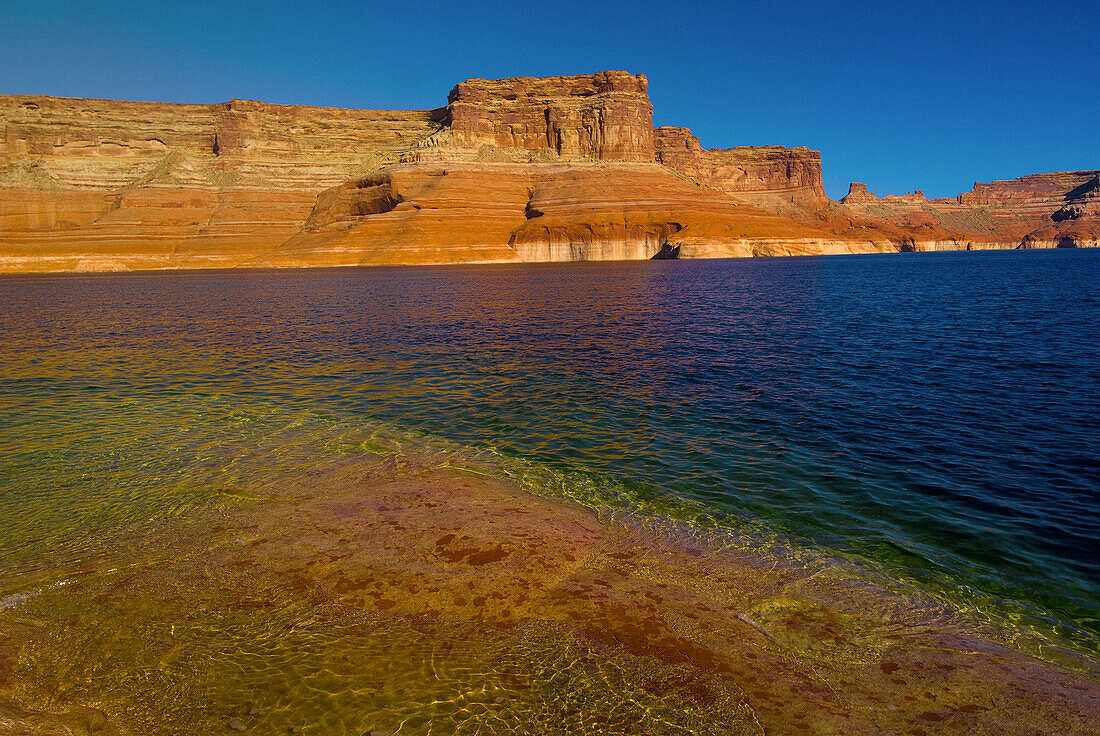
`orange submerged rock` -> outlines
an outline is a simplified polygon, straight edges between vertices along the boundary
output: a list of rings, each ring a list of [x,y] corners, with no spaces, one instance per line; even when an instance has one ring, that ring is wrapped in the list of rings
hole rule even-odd
[[[20,733],[214,733],[231,729],[260,733],[405,731],[409,733],[792,734],[1090,734],[1099,716],[1096,681],[986,639],[967,621],[913,591],[891,590],[853,568],[680,535],[674,522],[626,517],[601,521],[591,510],[529,495],[509,483],[413,457],[360,462],[253,489],[242,506],[218,510],[162,531],[147,552],[157,563],[122,566],[109,552],[101,570],[22,602],[19,612],[0,609],[0,662],[20,662],[13,675],[0,678],[0,719]]]

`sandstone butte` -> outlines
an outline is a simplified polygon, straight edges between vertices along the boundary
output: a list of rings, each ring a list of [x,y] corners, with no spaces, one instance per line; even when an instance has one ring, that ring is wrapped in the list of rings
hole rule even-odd
[[[825,197],[818,151],[776,146],[703,149],[687,127],[653,127],[646,76],[608,70],[590,75],[493,80],[471,79],[454,86],[445,108],[417,111],[372,111],[278,105],[236,100],[215,105],[136,102],[16,95],[0,96],[0,272],[430,264],[786,255],[971,249],[1097,246],[1100,233],[1100,171],[1060,172],[976,185],[954,199],[927,200],[921,193],[877,198],[859,183],[838,203]]]

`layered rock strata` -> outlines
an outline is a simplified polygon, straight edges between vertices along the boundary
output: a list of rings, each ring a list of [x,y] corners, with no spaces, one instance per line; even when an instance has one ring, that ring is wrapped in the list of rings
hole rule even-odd
[[[423,138],[440,129],[444,111],[375,111],[272,105],[244,100],[209,106],[21,96],[0,96],[0,120],[5,132],[0,151],[0,270],[104,270],[238,266],[296,233],[313,208],[319,191],[398,159]]]
[[[600,260],[631,260],[670,257],[724,257],[764,255],[873,252],[893,249],[886,238],[839,236],[825,229],[800,224],[690,182],[655,164],[619,164],[611,166],[595,162],[560,164],[473,163],[459,162],[446,165],[404,164],[392,166],[324,192],[302,230],[270,253],[264,253],[257,263],[286,267],[316,265],[398,265],[429,261],[435,263]]]
[[[104,270],[208,267],[403,264],[804,254],[963,248],[1094,245],[1100,232],[1095,171],[1046,174],[975,186],[974,191],[951,200],[926,200],[921,193],[880,199],[857,186],[838,204],[823,194],[820,153],[809,149],[768,146],[705,150],[687,127],[654,127],[646,77],[613,71],[563,77],[466,80],[453,89],[444,108],[416,111],[347,110],[241,101],[204,105],[0,95],[0,271]]]
[[[927,200],[920,191],[898,196],[875,197],[862,183],[852,183],[848,194],[833,209],[834,214],[888,233],[905,250],[1096,247],[1100,236],[1100,171],[1077,171],[1033,175],[1011,180],[975,184],[974,189],[955,198]]]
[[[547,149],[559,157],[611,161],[652,162],[654,158],[654,131],[646,76],[608,70],[591,75],[544,78],[525,77],[500,80],[470,79],[455,86],[448,97],[446,125],[454,145],[462,147],[478,147],[485,144],[507,149],[532,150]]]
[[[721,190],[742,200],[778,211],[789,205],[811,209],[823,206],[829,202],[824,191],[820,152],[805,147],[789,148],[778,146],[743,146],[727,149],[702,149],[698,138],[688,129],[680,127],[661,127],[656,130],[656,157],[658,162],[689,177],[700,184]]]

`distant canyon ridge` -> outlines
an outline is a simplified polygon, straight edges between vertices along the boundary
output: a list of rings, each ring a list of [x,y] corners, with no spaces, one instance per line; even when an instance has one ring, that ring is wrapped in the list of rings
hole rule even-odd
[[[646,76],[610,70],[589,75],[494,80],[470,79],[453,87],[445,107],[420,111],[376,111],[278,105],[239,100],[213,105],[135,102],[19,95],[0,95],[0,272],[97,271],[185,268],[350,266],[761,256],[1009,248],[1097,247],[1100,234],[1100,171],[1058,172],[987,183],[953,199],[926,199],[921,192],[878,198],[857,182],[840,202],[825,197],[819,152],[804,147],[752,146],[705,150],[687,127],[653,127]]]

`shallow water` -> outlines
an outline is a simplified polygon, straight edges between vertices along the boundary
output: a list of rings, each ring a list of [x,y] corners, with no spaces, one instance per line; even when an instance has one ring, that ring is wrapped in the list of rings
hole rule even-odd
[[[388,705],[316,686],[331,712],[389,713],[391,724],[430,716],[487,732],[503,712],[523,713],[530,728],[561,716],[494,707],[503,690],[480,675],[466,702],[454,704],[455,674],[439,679],[450,696],[433,700],[416,668],[384,675],[397,647],[402,662],[427,662],[416,647],[483,641],[485,632],[448,619],[442,634],[402,633],[392,620],[315,608],[281,588],[280,578],[258,574],[240,589],[273,614],[259,625],[232,598],[207,601],[187,562],[236,541],[207,531],[212,518],[243,513],[308,477],[322,478],[364,458],[432,458],[426,464],[493,478],[547,497],[571,499],[642,525],[673,518],[681,539],[728,529],[727,543],[766,545],[814,565],[839,555],[930,597],[1041,655],[1063,645],[1094,661],[1100,638],[1098,528],[1100,381],[1100,253],[1079,251],[406,269],[216,272],[17,277],[0,279],[0,615],[56,622],[80,617],[75,636],[102,644],[105,624],[87,616],[85,595],[125,591],[114,615],[161,639],[187,612],[234,655],[212,659],[202,678],[225,683],[254,656],[308,690],[316,673],[334,672],[334,651],[363,659],[349,668],[373,673]],[[603,693],[622,693],[640,682],[628,661],[600,655],[598,688],[585,676],[568,686],[578,729],[607,708]],[[509,658],[522,670],[564,644],[534,632],[504,639],[493,654],[477,643],[466,667]],[[134,664],[157,647],[138,636],[130,652],[117,640],[113,682],[158,672],[192,688],[196,679],[162,664]],[[662,732],[662,714],[690,712],[683,702],[644,702],[640,691],[623,726]],[[47,647],[36,633],[41,666],[24,650],[21,678],[41,688],[68,639]],[[302,712],[302,696],[292,715],[280,721],[266,705],[236,715],[273,732],[322,717]],[[211,691],[226,696],[216,722],[248,698],[229,684]],[[72,676],[61,689],[71,694],[97,680]],[[203,667],[192,630],[186,667]],[[418,683],[415,695],[388,692],[406,679]],[[735,699],[723,723],[749,717]],[[293,631],[313,632],[279,639],[281,615]],[[340,697],[370,706],[331,710]],[[345,733],[375,726],[343,718]],[[178,609],[162,597],[178,585]],[[134,712],[166,713],[160,702]]]

